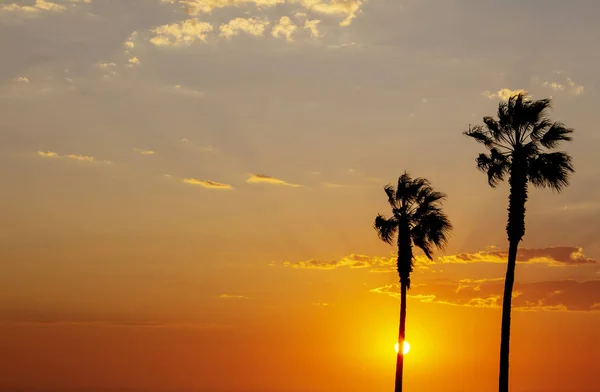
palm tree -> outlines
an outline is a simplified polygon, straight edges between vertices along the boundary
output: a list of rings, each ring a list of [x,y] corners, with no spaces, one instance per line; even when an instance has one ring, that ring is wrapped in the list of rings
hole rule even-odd
[[[483,117],[483,125],[471,127],[464,134],[483,144],[489,150],[489,154],[480,154],[476,160],[478,169],[487,173],[489,186],[495,187],[507,177],[510,187],[507,229],[509,245],[508,260],[503,299],[500,356],[499,392],[508,392],[509,368],[509,354],[511,303],[518,246],[525,233],[525,206],[528,194],[528,184],[542,188],[549,188],[559,193],[568,183],[570,173],[574,172],[570,156],[564,152],[550,152],[563,141],[571,141],[572,129],[566,128],[563,123],[551,121],[546,115],[551,106],[551,99],[532,101],[522,94],[511,97],[508,101],[499,103],[497,118]]]
[[[390,245],[397,233],[398,250],[397,259],[397,269],[400,280],[400,291],[401,297],[398,348],[396,367],[395,392],[402,392],[402,387],[404,354],[403,350],[405,338],[406,318],[406,294],[410,286],[410,275],[413,269],[413,245],[421,249],[429,259],[432,259],[433,246],[440,249],[446,245],[448,236],[452,227],[447,217],[441,210],[442,201],[446,198],[445,194],[434,191],[429,182],[423,178],[412,179],[406,171],[398,180],[398,184],[396,190],[391,184],[384,187],[385,192],[392,210],[392,215],[389,219],[378,214],[373,225],[380,239]]]

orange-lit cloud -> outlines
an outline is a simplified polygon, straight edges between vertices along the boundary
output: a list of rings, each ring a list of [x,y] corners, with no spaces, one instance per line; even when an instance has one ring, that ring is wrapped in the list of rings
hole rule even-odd
[[[599,262],[594,259],[584,256],[582,248],[578,247],[564,247],[553,247],[537,249],[533,249],[523,248],[518,250],[517,263],[540,263],[552,265],[564,265],[595,264]],[[507,261],[508,251],[482,251],[469,254],[465,253],[439,257],[438,261],[444,263],[474,263],[478,262],[491,263],[504,263]]]
[[[201,186],[205,188],[211,189],[226,190],[230,190],[234,188],[231,185],[227,184],[219,183],[214,181],[206,180],[199,180],[192,178],[185,178],[187,179],[182,179],[182,183],[183,182],[190,185],[196,185]]]
[[[205,42],[209,33],[213,31],[213,26],[209,23],[200,21],[195,18],[178,23],[161,25],[151,31],[156,35],[149,41],[156,46],[176,46],[189,45],[197,40]]]
[[[75,154],[69,154],[61,155],[55,152],[51,151],[38,151],[37,154],[38,156],[46,158],[65,158],[82,162],[110,163],[112,163],[111,161],[99,160],[92,156],[83,155]]]
[[[239,17],[229,21],[228,23],[222,24],[219,28],[221,36],[228,38],[239,35],[241,31],[254,36],[263,36],[266,28],[269,26],[270,22],[265,20],[261,20],[253,18],[239,18]]]
[[[498,99],[504,101],[508,101],[510,97],[520,94],[528,95],[528,91],[521,89],[514,90],[507,88],[503,88],[493,93],[489,91],[484,91],[482,95],[483,95],[489,99]]]
[[[288,16],[284,16],[280,18],[279,23],[274,26],[271,33],[273,37],[285,37],[289,41],[293,41],[292,34],[297,30],[298,26],[292,22]]]
[[[262,183],[267,184],[278,185],[292,187],[302,187],[302,185],[295,184],[286,182],[286,181],[273,177],[265,175],[259,174],[251,174],[249,178],[246,181],[247,183],[252,184],[258,184]]]
[[[360,268],[365,268],[379,266],[390,266],[395,264],[395,258],[391,257],[377,257],[354,254],[335,260],[322,260],[312,259],[304,261],[291,262],[287,261],[283,263],[284,266],[294,268],[316,269],[331,270],[339,267]]]
[[[219,297],[219,298],[224,299],[251,299],[253,298],[248,296],[242,295],[225,294],[221,294]]]
[[[548,310],[593,311],[600,310],[600,280],[579,281],[573,280],[562,280],[558,281],[526,282],[516,282],[513,291],[513,308],[521,310]],[[444,281],[428,283],[414,286],[409,293],[409,297],[425,302],[476,307],[497,308],[501,307],[504,283],[503,279],[462,280],[457,282]],[[399,290],[398,284],[392,284],[369,290],[374,293],[385,294],[397,298]]]
[[[298,9],[318,14],[343,18],[339,25],[346,26],[350,25],[362,6],[367,1],[361,0],[161,0],[161,3],[170,4],[180,4],[185,10],[188,15],[195,16],[202,14],[209,14],[216,9],[229,8],[237,8],[242,6],[253,5],[258,9],[270,8],[279,5],[286,5],[289,10]],[[306,13],[297,11],[296,14],[300,13],[304,14]]]
[[[153,150],[148,149],[134,148],[134,152],[138,153],[138,154],[147,156],[150,155],[155,155],[156,152]]]

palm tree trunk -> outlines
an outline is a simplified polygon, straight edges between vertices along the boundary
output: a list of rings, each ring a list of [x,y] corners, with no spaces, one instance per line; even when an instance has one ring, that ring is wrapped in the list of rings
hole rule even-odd
[[[527,182],[526,161],[522,156],[520,151],[515,151],[511,168],[509,182],[510,186],[507,231],[509,243],[508,262],[503,297],[501,336],[500,355],[499,388],[499,392],[509,392],[509,357],[512,293],[514,282],[518,245],[525,233],[525,205],[527,200],[528,186]]]
[[[398,348],[396,368],[395,387],[395,392],[402,392],[403,376],[403,369],[404,355],[403,351],[405,338],[406,322],[406,301],[407,285],[402,278],[400,284],[401,297],[400,310],[400,321],[398,343]]]
[[[503,298],[502,319],[501,334],[500,357],[499,388],[499,392],[508,392],[509,388],[509,352],[510,338],[511,316],[511,305],[516,263],[516,259],[519,241],[511,241],[509,246],[508,263],[505,282]]]

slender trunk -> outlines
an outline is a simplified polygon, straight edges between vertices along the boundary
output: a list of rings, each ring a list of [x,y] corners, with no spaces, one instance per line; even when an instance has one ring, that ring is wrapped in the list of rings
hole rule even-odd
[[[510,242],[509,250],[507,271],[506,274],[503,298],[501,335],[500,356],[499,387],[499,392],[509,392],[509,352],[510,338],[511,316],[511,309],[512,293],[514,281],[516,263],[516,259],[518,246],[518,241]]]
[[[410,289],[410,275],[412,271],[412,246],[408,221],[404,218],[400,220],[398,238],[398,270],[400,281],[400,292],[401,296],[400,311],[400,319],[398,343],[398,350],[396,367],[395,392],[402,392],[404,356],[403,351],[405,338],[406,322],[406,294],[408,289]]]
[[[400,321],[398,343],[398,349],[396,367],[395,388],[395,392],[402,392],[403,378],[403,373],[404,355],[403,351],[405,338],[406,322],[406,298],[407,286],[405,282],[401,279],[400,284],[401,299],[400,306]]]
[[[509,182],[510,188],[507,229],[509,244],[509,250],[507,268],[503,298],[500,354],[499,387],[499,392],[509,392],[509,353],[510,337],[512,292],[514,283],[516,262],[518,245],[525,233],[525,206],[527,199],[527,161],[518,148],[513,154],[513,161],[511,166]]]

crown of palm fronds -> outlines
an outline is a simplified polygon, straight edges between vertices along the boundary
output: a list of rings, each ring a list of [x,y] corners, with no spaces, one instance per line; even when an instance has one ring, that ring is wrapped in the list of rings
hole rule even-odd
[[[380,239],[387,243],[391,244],[399,230],[407,230],[413,244],[421,249],[429,259],[433,259],[433,247],[440,249],[445,247],[452,227],[447,217],[441,209],[442,203],[446,195],[433,189],[428,181],[423,178],[412,179],[406,171],[399,179],[396,189],[391,184],[384,187],[385,192],[392,210],[392,216],[388,218],[378,214],[375,220],[374,226]],[[399,274],[406,279],[412,270],[412,257],[408,266],[399,266]]]
[[[547,113],[551,106],[551,99],[544,99],[533,101],[529,100],[524,94],[511,96],[507,102],[501,102],[498,109],[497,118],[483,117],[483,125],[471,127],[464,134],[483,144],[489,150],[489,154],[480,154],[476,159],[477,167],[488,175],[488,182],[493,187],[502,182],[516,160],[523,164],[528,180],[537,187],[548,187],[559,192],[568,184],[569,174],[574,171],[570,156],[564,152],[548,152],[560,145],[564,141],[571,141],[573,129],[567,128],[562,122],[553,122],[547,117]]]

